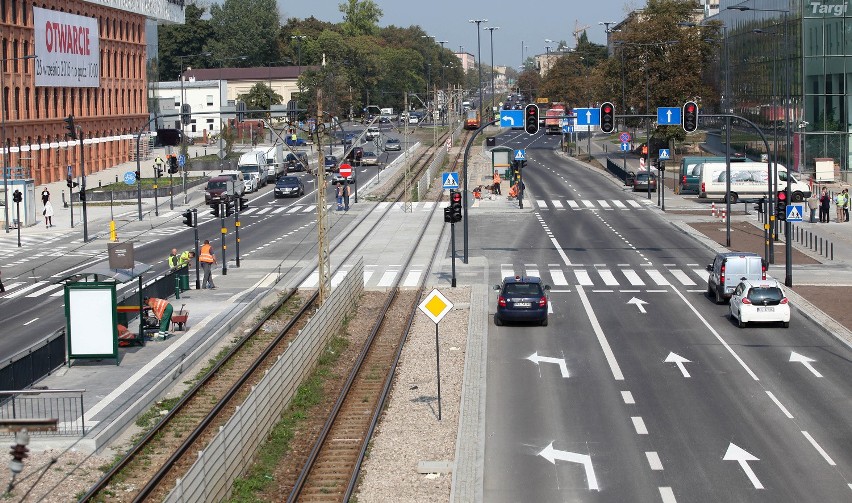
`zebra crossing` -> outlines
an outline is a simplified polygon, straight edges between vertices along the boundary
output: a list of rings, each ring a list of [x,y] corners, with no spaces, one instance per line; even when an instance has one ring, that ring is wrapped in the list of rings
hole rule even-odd
[[[653,201],[645,199],[638,200],[632,199],[621,200],[593,199],[581,199],[577,200],[571,199],[564,200],[558,199],[535,199],[534,204],[538,210],[643,210],[650,205],[655,204]]]
[[[598,264],[587,266],[580,265],[564,266],[557,264],[548,264],[544,267],[534,264],[500,264],[500,277],[509,277],[519,275],[540,277],[544,283],[549,284],[557,291],[567,291],[573,286],[580,286],[607,291],[623,288],[642,288],[649,289],[669,287],[685,288],[689,291],[705,291],[708,272],[697,264],[663,264],[659,266],[619,264],[614,267]],[[399,276],[403,275],[402,287],[416,287],[426,269],[421,265],[412,265],[405,271],[400,265],[366,265],[364,269],[364,284],[366,288],[386,288],[392,286]],[[332,287],[337,286],[347,275],[352,266],[343,265],[331,278]],[[317,271],[313,271],[309,277],[298,286],[301,288],[317,288],[319,279]]]

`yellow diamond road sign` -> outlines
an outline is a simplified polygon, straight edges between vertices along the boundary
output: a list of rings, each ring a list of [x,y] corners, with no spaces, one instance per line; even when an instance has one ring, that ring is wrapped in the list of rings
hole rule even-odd
[[[435,324],[439,323],[444,316],[452,309],[453,305],[449,300],[436,289],[428,295],[419,306],[419,309],[427,315]]]

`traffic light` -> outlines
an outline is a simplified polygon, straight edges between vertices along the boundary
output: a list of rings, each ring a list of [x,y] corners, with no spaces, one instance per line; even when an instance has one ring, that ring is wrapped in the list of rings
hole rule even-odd
[[[183,222],[185,226],[192,227],[197,227],[197,213],[193,210],[188,210],[181,214],[184,217]]]
[[[191,119],[191,106],[185,103],[181,105],[181,126],[186,125],[190,123]]]
[[[444,222],[447,223],[451,223],[453,222],[452,217],[452,210],[450,206],[448,206],[444,208]]]
[[[244,197],[240,197],[239,200],[239,210],[241,211],[245,210],[248,206],[248,199]]]
[[[600,123],[601,131],[605,133],[610,133],[614,131],[615,126],[614,107],[611,102],[606,102],[601,105],[600,110]]]
[[[698,105],[693,101],[688,101],[683,106],[682,121],[683,129],[688,133],[696,131],[698,123]]]
[[[787,195],[786,191],[782,190],[777,192],[777,196],[775,208],[776,215],[776,219],[782,221],[786,221],[786,207],[788,202]]]
[[[214,217],[219,217],[220,215],[220,209],[221,203],[216,203],[210,205],[212,213]]]
[[[171,174],[175,174],[179,172],[178,160],[175,155],[170,155],[167,157],[168,173]]]
[[[77,140],[77,134],[73,115],[70,115],[64,119],[66,132],[65,135],[72,140]]]
[[[225,205],[225,217],[230,216],[234,213],[234,209],[236,204],[236,200],[232,198],[230,198],[224,203]]]
[[[162,176],[163,174],[163,169],[157,165],[155,165],[155,177],[158,178]]]
[[[73,181],[72,175],[68,175],[66,179],[66,185],[67,185],[69,189],[74,189],[73,188],[78,186],[80,184],[77,182]]]
[[[450,193],[451,222],[455,223],[462,220],[462,195],[460,191],[451,190]]]
[[[139,169],[134,172],[137,180],[141,180],[141,177]]]
[[[537,133],[539,130],[539,107],[535,104],[528,104],[525,108],[525,113],[524,126],[527,133],[532,135]]]
[[[13,201],[14,203],[18,203],[22,202],[22,194],[19,190],[15,190],[13,194]]]

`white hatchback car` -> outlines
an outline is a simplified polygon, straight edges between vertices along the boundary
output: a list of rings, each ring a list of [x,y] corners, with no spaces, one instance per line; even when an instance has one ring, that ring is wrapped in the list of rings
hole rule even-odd
[[[777,280],[769,279],[756,281],[743,280],[738,285],[731,296],[730,305],[730,314],[732,318],[737,320],[740,328],[751,322],[780,322],[785,329],[789,327],[791,312],[788,300]]]

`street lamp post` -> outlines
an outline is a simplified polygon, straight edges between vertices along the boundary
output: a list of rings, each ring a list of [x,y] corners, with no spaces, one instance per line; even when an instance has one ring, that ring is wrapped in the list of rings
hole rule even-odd
[[[787,165],[786,184],[786,201],[791,201],[791,190],[790,143],[790,126],[791,85],[790,67],[791,51],[789,42],[788,19],[789,11],[785,9],[773,9],[755,8],[744,6],[729,6],[728,9],[741,11],[774,12],[782,14],[784,44],[785,48],[785,83],[784,116],[785,161]],[[785,219],[784,227],[785,239],[785,286],[792,287],[792,240],[790,235],[791,229],[791,223]]]
[[[481,112],[483,106],[482,91],[482,76],[481,53],[480,30],[480,25],[484,22],[488,22],[488,19],[476,19],[474,20],[469,20],[470,23],[475,23],[477,26],[477,59],[476,63],[478,68],[478,73],[479,101],[478,106]]]
[[[492,104],[492,110],[491,117],[494,113],[495,103],[495,79],[494,56],[493,35],[493,31],[499,29],[499,27],[485,27],[482,29],[490,31],[490,38],[491,60],[491,82]]]
[[[0,145],[3,149],[3,162],[2,166],[3,172],[4,204],[4,224],[6,233],[10,232],[9,222],[8,201],[8,157],[10,150],[6,134],[6,117],[5,96],[0,96],[0,108],[2,108],[2,127],[0,127]],[[2,58],[2,67],[0,67],[0,95],[4,95],[5,85],[4,77],[7,61],[34,59],[37,55],[27,55],[22,57],[6,58]]]

